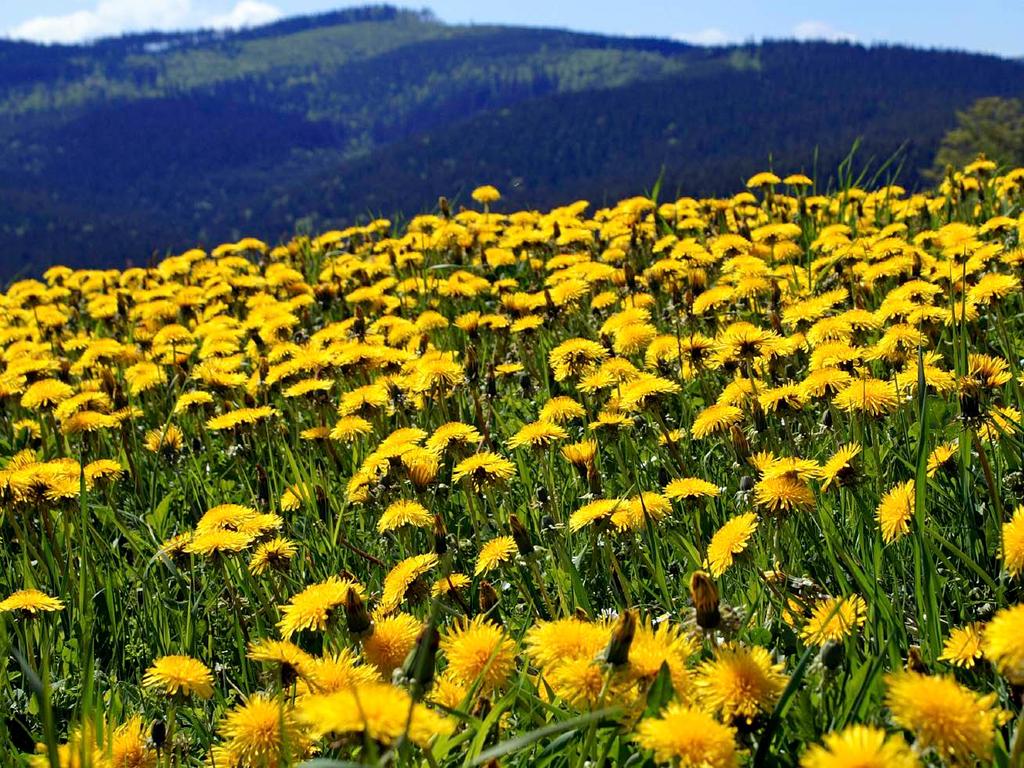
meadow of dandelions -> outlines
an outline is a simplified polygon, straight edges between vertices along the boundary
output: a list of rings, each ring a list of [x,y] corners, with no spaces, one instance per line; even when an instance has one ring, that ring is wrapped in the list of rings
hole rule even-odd
[[[819,191],[807,176],[758,173],[731,199],[630,199],[600,210],[582,200],[548,212],[506,210],[495,187],[475,189],[468,210],[448,205],[399,226],[383,219],[270,248],[255,238],[167,258],[149,269],[77,270],[55,267],[0,294],[0,764],[59,768],[435,766],[771,766],[836,767],[1024,765],[1021,707],[1024,690],[1024,488],[1021,361],[1024,354],[1024,169],[1005,170],[982,158],[923,194],[892,186]]]

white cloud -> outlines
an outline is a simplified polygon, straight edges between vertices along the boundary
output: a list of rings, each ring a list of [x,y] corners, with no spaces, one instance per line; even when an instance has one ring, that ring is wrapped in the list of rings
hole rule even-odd
[[[238,29],[265,24],[278,20],[283,16],[281,10],[275,6],[258,0],[240,0],[229,13],[210,17],[202,26],[218,29]]]
[[[98,0],[94,8],[59,16],[39,16],[28,20],[8,31],[8,37],[46,43],[76,43],[129,32],[205,27],[209,28],[232,29],[266,23],[280,18],[283,14],[277,7],[261,0],[238,0],[233,8],[225,13],[211,13],[195,9],[192,0]]]
[[[734,41],[726,32],[719,28],[715,27],[711,27],[692,33],[683,33],[672,36],[675,40],[696,45],[724,45]]]
[[[809,20],[798,23],[792,30],[792,36],[799,40],[823,40],[833,42],[857,42],[857,36],[851,33],[840,30],[826,22],[814,20]]]

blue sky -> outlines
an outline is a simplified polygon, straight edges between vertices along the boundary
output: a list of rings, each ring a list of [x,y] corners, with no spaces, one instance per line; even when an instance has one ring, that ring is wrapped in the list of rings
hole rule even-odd
[[[590,2],[586,0],[518,0],[514,3],[483,3],[478,0],[414,0],[410,5],[431,7],[443,21],[455,23],[505,23],[553,26],[624,35],[648,35],[713,44],[771,37],[846,39],[867,43],[883,41],[990,52],[1010,56],[1024,56],[1024,0],[861,0],[857,2],[826,0],[733,0],[729,2],[694,2],[690,0],[634,0],[630,2]],[[30,0],[3,0],[0,4],[0,30],[4,35],[48,42],[70,42],[123,32],[147,29],[175,29],[200,26],[230,28],[262,23],[287,15],[322,11],[365,2],[346,3],[339,0]]]

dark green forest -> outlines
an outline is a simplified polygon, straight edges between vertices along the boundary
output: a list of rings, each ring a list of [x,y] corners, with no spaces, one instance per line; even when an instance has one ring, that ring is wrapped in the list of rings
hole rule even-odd
[[[749,174],[767,167],[814,174],[823,185],[857,141],[859,167],[877,168],[896,153],[900,184],[919,187],[957,113],[982,96],[1024,96],[1024,64],[991,56],[838,43],[775,42],[706,49],[664,40],[609,37],[550,29],[444,25],[427,12],[380,6],[288,20],[249,31],[133,35],[82,46],[45,46],[0,40],[0,275],[31,274],[56,261],[76,265],[143,264],[170,251],[252,235],[275,241],[305,226],[321,228],[378,215],[398,217],[435,206],[439,194],[464,203],[472,186],[491,182],[503,190],[508,206],[543,207],[585,198],[597,204],[642,191],[636,185],[663,176],[663,194],[714,194],[734,190]]]

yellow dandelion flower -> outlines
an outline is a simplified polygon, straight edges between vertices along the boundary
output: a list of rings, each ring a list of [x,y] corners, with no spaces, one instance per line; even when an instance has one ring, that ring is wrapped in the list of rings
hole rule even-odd
[[[927,477],[932,478],[955,457],[959,449],[958,442],[955,440],[938,445],[929,455],[927,462]]]
[[[432,586],[431,591],[432,597],[438,597],[446,595],[452,592],[464,589],[470,586],[473,581],[465,574],[456,572],[440,578],[436,580]]]
[[[699,700],[712,711],[721,715],[726,722],[744,721],[749,724],[759,715],[770,713],[786,685],[788,678],[783,672],[783,665],[772,661],[770,653],[762,647],[745,648],[737,646],[718,648],[714,658],[705,662],[698,667],[694,683]]]
[[[735,556],[742,553],[747,547],[758,525],[757,515],[753,513],[745,513],[729,520],[714,534],[708,547],[707,560],[708,567],[714,577],[719,577],[733,564]]]
[[[360,585],[352,581],[335,576],[331,576],[326,580],[309,586],[293,596],[287,604],[281,607],[281,618],[277,626],[285,640],[302,630],[325,631],[337,609],[344,604],[350,590],[355,590],[360,597],[366,597]]]
[[[915,492],[915,482],[912,480],[898,485],[891,489],[885,494],[876,510],[876,518],[881,528],[884,542],[890,543],[909,533],[909,524],[914,514],[916,497]]]
[[[738,408],[731,405],[715,404],[706,408],[695,418],[691,428],[691,433],[695,439],[702,439],[712,434],[726,430],[730,427],[737,424],[742,420],[743,412]]]
[[[828,598],[818,602],[800,633],[805,642],[814,645],[822,645],[829,641],[839,642],[843,640],[864,624],[867,618],[867,607],[865,601],[859,596],[855,595],[847,598]]]
[[[814,506],[814,496],[809,485],[792,472],[778,475],[768,475],[759,481],[754,487],[754,503],[768,510],[769,514],[777,514],[799,509],[806,509]]]
[[[557,381],[563,381],[569,378],[588,372],[608,356],[608,351],[600,344],[594,341],[580,338],[574,338],[561,343],[549,352],[549,363]]]
[[[296,693],[300,696],[305,696],[311,693],[327,693],[359,688],[379,681],[379,674],[376,668],[361,664],[355,654],[347,648],[332,656],[314,658],[306,668],[306,676],[309,682],[304,679],[298,682]]]
[[[939,659],[955,666],[969,669],[974,667],[976,662],[982,655],[982,644],[983,626],[977,622],[953,629],[946,641]]]
[[[527,631],[524,642],[530,659],[541,668],[546,668],[568,659],[578,659],[593,660],[601,650],[607,646],[610,636],[610,628],[606,623],[585,621],[575,618],[568,618],[549,621],[539,621]]]
[[[837,394],[833,399],[833,404],[841,410],[848,412],[862,412],[872,416],[883,416],[896,410],[900,406],[900,401],[895,384],[884,380],[869,378],[857,379]]]
[[[368,421],[358,416],[343,416],[338,420],[330,431],[330,439],[340,442],[350,442],[356,438],[363,435],[371,434],[373,430],[372,424]]]
[[[623,499],[600,499],[589,503],[572,513],[569,520],[569,530],[574,533],[596,522],[608,519],[619,509],[630,503]]]
[[[406,525],[414,527],[426,528],[433,525],[433,516],[418,502],[414,500],[400,500],[394,502],[387,507],[378,521],[377,526],[378,532],[383,533],[387,531],[395,530]]]
[[[218,554],[237,553],[247,548],[254,540],[254,534],[226,529],[214,528],[214,529],[197,531],[184,548],[185,552],[209,557]]]
[[[403,613],[398,613],[374,620],[371,634],[362,639],[362,651],[364,659],[375,668],[384,679],[390,679],[394,670],[400,667],[415,644],[422,629],[422,624],[416,617]]]
[[[1002,542],[1000,551],[1006,568],[1011,576],[1018,577],[1024,569],[1024,504],[1016,508],[1010,521],[1002,525]]]
[[[498,189],[491,185],[485,185],[476,188],[470,193],[473,200],[484,205],[496,202],[502,198]]]
[[[674,765],[680,768],[734,768],[739,765],[735,730],[718,722],[708,713],[680,702],[671,703],[657,718],[644,719],[637,727],[635,738],[643,749],[653,751],[656,762]]]
[[[629,413],[638,411],[649,402],[662,396],[679,392],[681,388],[676,383],[658,376],[643,374],[633,380],[624,384],[619,388],[615,402],[618,410]]]
[[[537,421],[525,425],[506,442],[507,446],[512,449],[523,447],[538,449],[544,448],[556,441],[565,439],[569,436],[563,427],[551,422]]]
[[[330,733],[341,737],[351,734],[364,734],[366,738],[389,746],[402,736],[418,746],[425,747],[436,737],[451,734],[456,726],[454,722],[422,704],[415,703],[406,690],[384,683],[370,683],[340,691],[314,694],[302,698],[296,705],[296,717],[311,738],[318,739]]]
[[[254,424],[278,416],[280,411],[268,406],[238,409],[207,419],[206,428],[211,431],[222,431],[234,429],[241,426]]]
[[[249,572],[257,576],[272,570],[281,571],[287,568],[298,549],[294,542],[284,537],[276,537],[268,541],[259,544],[253,553],[248,565]]]
[[[194,694],[200,698],[209,698],[213,692],[213,677],[208,667],[200,661],[185,655],[170,655],[157,658],[146,672],[142,682],[143,687],[160,690],[170,696],[190,696]]]
[[[218,729],[223,741],[215,750],[222,758],[219,763],[248,768],[275,768],[290,764],[294,758],[300,757],[305,747],[304,730],[297,721],[291,705],[284,700],[264,694],[257,694],[246,699],[225,713]]]
[[[60,599],[49,596],[37,589],[27,589],[16,591],[0,602],[0,613],[6,613],[19,612],[34,615],[41,612],[53,612],[64,609],[64,604]]]
[[[676,500],[707,497],[717,497],[721,490],[715,484],[702,479],[692,478],[680,478],[672,481],[665,486],[664,493],[669,499]]]
[[[283,679],[305,676],[310,673],[315,658],[289,641],[266,639],[250,643],[247,655],[249,659],[274,664],[281,668]]]
[[[147,432],[143,442],[144,448],[153,453],[176,453],[181,451],[184,440],[184,434],[178,426],[171,424],[164,428],[154,429]]]
[[[425,443],[425,448],[432,453],[439,454],[446,450],[452,443],[469,446],[478,444],[482,439],[480,432],[473,426],[459,422],[449,422],[438,427]]]
[[[947,760],[960,761],[987,760],[991,755],[997,727],[1004,722],[1004,713],[996,706],[996,694],[982,696],[958,684],[952,677],[930,676],[914,672],[901,672],[887,677],[886,703],[896,724],[914,734],[920,747],[924,749],[933,748]]]
[[[887,734],[883,729],[862,725],[852,725],[840,731],[825,734],[822,745],[813,745],[801,757],[800,768],[917,768],[920,764],[918,758],[901,736]]]
[[[490,540],[482,546],[478,556],[474,574],[478,576],[493,570],[513,558],[517,551],[517,546],[512,536],[503,536]]]
[[[655,626],[649,618],[637,626],[629,649],[627,670],[629,677],[644,684],[653,682],[664,664],[668,667],[673,686],[678,695],[685,698],[690,691],[691,679],[688,663],[696,648],[692,639],[686,634],[681,626],[664,621]]]
[[[998,671],[1014,685],[1024,685],[1024,645],[1020,642],[1024,633],[1024,604],[1001,609],[984,629],[983,650],[985,657],[994,664]]]
[[[562,446],[561,451],[562,456],[572,465],[586,469],[593,465],[595,456],[597,455],[598,445],[596,440],[585,440],[580,442]]]
[[[573,398],[565,396],[556,396],[547,401],[541,409],[538,420],[542,422],[561,424],[586,415],[586,409]]]
[[[492,690],[503,685],[515,667],[516,655],[516,643],[505,635],[504,629],[481,616],[460,622],[441,637],[440,649],[448,663],[446,674],[465,685],[471,685],[480,680],[486,690]]]
[[[646,521],[658,522],[671,514],[672,508],[668,499],[660,494],[651,492],[645,492],[630,499],[613,512],[610,519],[612,523],[619,531],[628,530],[638,530],[643,527]]]
[[[859,455],[862,449],[858,443],[850,443],[840,447],[833,456],[828,459],[819,471],[819,478],[823,481],[820,489],[824,491],[833,486],[840,487],[849,483],[856,473],[853,463],[854,459]]]
[[[407,592],[414,582],[438,563],[438,555],[431,553],[427,553],[406,558],[393,568],[385,577],[382,588],[382,595],[378,609],[382,613],[388,613],[396,609],[405,598]]]
[[[155,768],[157,764],[157,754],[149,742],[149,730],[145,725],[141,716],[137,715],[113,729],[110,735],[109,748],[97,749],[94,758],[95,765],[105,768]]]
[[[20,404],[28,410],[42,410],[53,406],[74,395],[74,389],[69,385],[56,379],[44,379],[31,384],[21,397]]]
[[[452,475],[452,483],[458,482],[464,478],[470,478],[475,485],[480,486],[510,478],[516,471],[514,464],[500,455],[489,452],[482,452],[473,455],[455,465]]]

